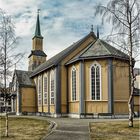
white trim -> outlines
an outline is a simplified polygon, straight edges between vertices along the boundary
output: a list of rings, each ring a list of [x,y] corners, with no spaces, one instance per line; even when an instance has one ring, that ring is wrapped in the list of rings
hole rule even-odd
[[[75,66],[73,65],[71,69],[71,77],[70,75],[71,79],[71,101],[73,102],[77,101],[77,70]],[[76,90],[75,88],[76,92],[76,100],[73,100],[72,85],[72,72],[75,71],[76,73]]]
[[[101,85],[102,87],[101,81],[102,83],[101,74],[101,65],[96,61],[94,61],[90,66],[90,71],[89,69],[90,74],[89,72],[90,85],[89,83],[90,89],[90,100],[93,101],[101,101],[102,99],[102,92],[101,88],[102,90]],[[95,100],[92,100],[92,93],[91,89],[92,91],[91,84],[91,68],[96,64],[98,67],[99,65],[100,73],[100,100],[97,100],[96,97],[96,81],[95,84]],[[95,71],[95,78],[96,76],[96,69]]]
[[[67,117],[72,118],[80,118],[80,116],[77,112],[77,114],[73,114],[71,113],[67,115],[69,116]]]
[[[108,102],[108,100],[84,100],[87,102],[94,102],[92,101],[97,102]]]

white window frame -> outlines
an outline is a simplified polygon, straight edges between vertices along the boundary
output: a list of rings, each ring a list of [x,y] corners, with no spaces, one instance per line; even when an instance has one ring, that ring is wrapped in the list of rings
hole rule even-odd
[[[43,76],[43,105],[47,105],[48,104],[48,75],[46,74]],[[46,78],[46,83],[45,83],[45,78]],[[46,89],[45,89],[45,84],[46,84]],[[44,101],[47,100],[47,101]],[[47,90],[45,91],[45,90]],[[45,96],[45,95],[47,95]],[[45,103],[46,102],[46,103]]]
[[[51,70],[50,75],[50,105],[54,105],[55,103],[55,77],[54,70]],[[54,83],[53,82],[54,86],[53,92],[52,89],[51,87],[52,85],[51,84],[52,78],[53,77]],[[52,100],[54,100],[54,103],[52,103]],[[52,91],[53,93],[53,97],[52,95]],[[53,74],[53,76],[51,75]]]
[[[77,70],[75,66],[72,66],[71,72],[71,101],[77,101],[77,74]],[[75,82],[76,86],[75,93],[76,98],[74,100],[73,97],[73,81],[72,80],[73,80],[72,76],[72,72],[75,71],[76,73],[76,78],[75,76],[76,79],[75,80],[76,84]]]
[[[102,100],[102,90],[101,90],[102,89],[101,86],[102,86],[101,82],[102,82],[102,79],[101,79],[101,65],[98,62],[95,61],[94,63],[92,63],[92,65],[90,66],[90,74],[89,75],[90,75],[89,79],[90,79],[90,100],[92,100],[92,101],[101,101]],[[95,77],[96,77],[96,66],[98,66],[99,67],[99,72],[100,72],[100,99],[99,100],[97,100],[96,96],[97,96],[97,93],[96,93],[96,78],[95,78],[95,99],[92,99],[92,86],[91,83],[92,81],[91,81],[91,69],[92,67],[95,67]],[[95,66],[95,65],[97,65]]]
[[[42,80],[40,75],[38,78],[38,106],[41,106],[42,104]],[[40,101],[40,102],[39,103],[39,101]]]

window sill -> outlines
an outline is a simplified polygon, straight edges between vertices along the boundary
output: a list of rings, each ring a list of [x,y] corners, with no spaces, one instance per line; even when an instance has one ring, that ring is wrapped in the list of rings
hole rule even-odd
[[[107,102],[109,100],[86,100],[84,101],[93,102]]]
[[[74,101],[69,101],[69,103],[75,103],[80,101],[78,100]]]

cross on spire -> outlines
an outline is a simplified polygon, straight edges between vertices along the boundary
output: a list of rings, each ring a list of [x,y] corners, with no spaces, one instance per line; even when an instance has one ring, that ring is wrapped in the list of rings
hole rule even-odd
[[[93,32],[93,25],[91,25],[91,32]]]
[[[41,10],[39,9],[37,9],[37,14],[39,14]]]

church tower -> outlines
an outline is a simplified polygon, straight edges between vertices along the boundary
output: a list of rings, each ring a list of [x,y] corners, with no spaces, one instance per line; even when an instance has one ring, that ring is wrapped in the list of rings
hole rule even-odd
[[[47,55],[44,53],[43,48],[43,38],[41,34],[40,24],[39,17],[39,11],[38,9],[37,16],[36,27],[34,37],[32,39],[32,48],[31,53],[28,58],[29,58],[29,62],[28,69],[30,71],[32,71],[36,68],[41,64],[45,62],[46,60]]]

